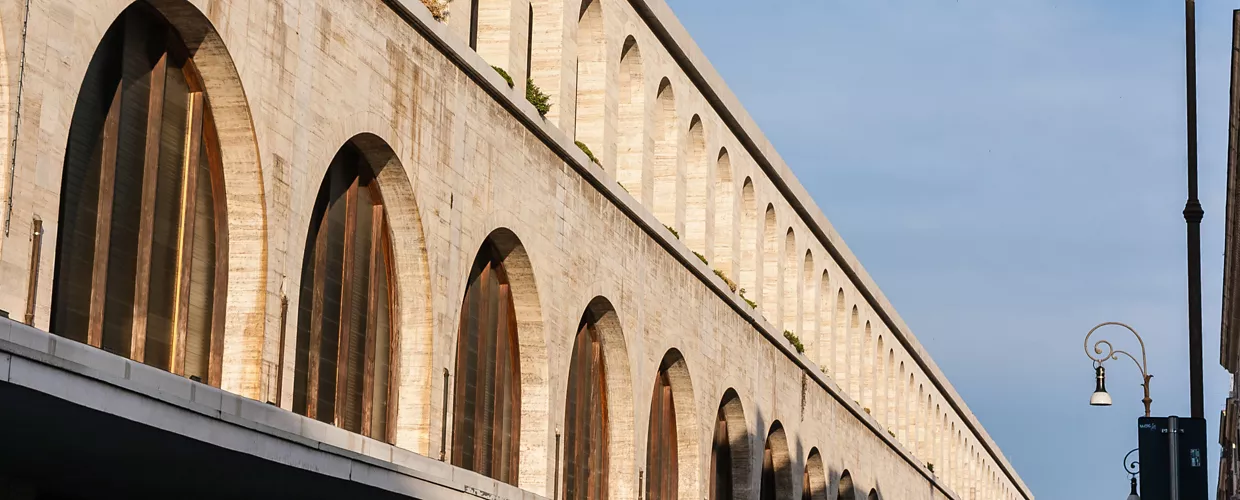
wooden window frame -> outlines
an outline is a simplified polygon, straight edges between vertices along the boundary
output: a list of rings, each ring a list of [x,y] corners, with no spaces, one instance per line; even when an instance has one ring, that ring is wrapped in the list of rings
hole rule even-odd
[[[177,202],[177,232],[175,266],[172,287],[174,291],[169,354],[166,365],[171,373],[184,376],[189,333],[190,285],[192,280],[194,231],[198,206],[197,182],[208,182],[212,193],[215,236],[213,290],[207,345],[206,383],[216,387],[221,385],[224,326],[227,288],[227,220],[219,139],[203,82],[192,58],[175,28],[154,9],[137,3],[121,14],[106,36],[118,36],[138,44],[147,44],[148,37],[162,28],[165,44],[150,72],[142,162],[142,179],[134,272],[133,309],[129,343],[125,352],[116,353],[148,365],[146,349],[157,182],[164,120],[165,83],[170,70],[169,57],[184,63],[180,69],[188,86],[186,126],[181,164],[180,195]],[[110,247],[112,242],[114,191],[117,169],[134,167],[119,165],[118,153],[122,139],[121,114],[126,77],[117,74],[116,88],[102,125],[97,192],[85,342],[96,348],[104,348],[105,307],[108,279],[129,279],[129,276],[109,276]],[[210,179],[198,179],[199,163],[205,152]],[[53,304],[53,318],[57,318],[56,308],[71,307],[56,300]],[[58,244],[58,259],[69,251]],[[126,48],[121,48],[116,60],[123,61]],[[126,47],[125,41],[116,44]]]
[[[678,499],[679,471],[677,427],[673,389],[667,367],[662,367],[657,374],[652,396],[649,428],[648,433],[646,496],[648,500],[674,500]]]
[[[488,241],[475,261],[462,305],[456,355],[456,381],[454,385],[452,464],[513,485],[518,481],[520,464],[521,380],[518,327],[511,287],[503,259],[495,246]]]
[[[315,209],[315,219],[311,221],[314,250],[313,262],[303,262],[303,266],[313,266],[309,325],[299,326],[298,335],[309,335],[306,378],[297,382],[305,386],[305,405],[294,404],[294,410],[312,418],[388,443],[395,442],[398,386],[399,328],[397,319],[395,270],[385,206],[380,187],[364,154],[354,144],[345,145],[354,157],[343,157],[347,150],[342,149],[329,168],[319,195],[322,206]],[[346,296],[353,288],[353,271],[359,212],[366,209],[360,205],[358,192],[365,188],[371,200],[369,256],[367,265],[366,322],[364,329],[359,427],[353,429],[345,423],[346,406],[350,398],[348,383],[350,358],[348,336],[353,305]],[[319,415],[323,336],[334,332],[325,332],[322,319],[325,312],[326,277],[328,273],[329,213],[331,203],[344,203],[343,254],[341,258],[341,293],[335,334],[337,349],[335,367],[332,415]],[[375,364],[378,336],[377,318],[382,300],[387,300],[388,354],[386,425],[384,429],[373,429],[376,369]],[[349,184],[346,190],[337,200],[330,199],[330,184],[334,175],[343,175]],[[384,280],[378,279],[382,268]]]
[[[564,457],[565,468],[564,481],[565,500],[600,500],[608,498],[609,424],[607,412],[606,368],[600,335],[595,321],[587,312],[587,318],[583,318],[574,342],[570,368],[565,414],[566,435]]]

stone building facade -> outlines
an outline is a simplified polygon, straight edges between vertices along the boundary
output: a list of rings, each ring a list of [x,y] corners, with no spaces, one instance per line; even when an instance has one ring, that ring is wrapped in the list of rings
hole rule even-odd
[[[308,446],[413,479],[378,487],[409,497],[430,498],[433,487],[486,498],[711,498],[788,498],[1031,499],[1033,495],[662,0],[455,0],[438,20],[417,0],[0,0],[0,218],[0,307],[15,319],[0,326],[0,359],[11,371],[0,383],[18,385],[19,370],[49,366],[146,402],[185,409],[217,387],[216,418]],[[525,98],[527,80],[551,98],[545,117]],[[125,417],[126,412],[83,395],[70,401]],[[320,324],[321,310],[340,304],[334,330]],[[336,227],[344,227],[343,255],[328,251]],[[127,418],[193,438],[193,429]],[[116,183],[115,190],[79,186],[93,176]],[[476,423],[465,413],[484,407],[495,425]],[[136,360],[163,369],[142,382]],[[157,74],[126,63],[147,56]],[[369,241],[354,235],[359,224],[375,230]],[[146,121],[131,121],[137,95]],[[37,493],[37,481],[7,478]],[[170,387],[185,383],[185,406]],[[113,83],[102,94],[93,75]],[[592,378],[584,392],[578,366]],[[342,258],[343,274],[325,273]]]

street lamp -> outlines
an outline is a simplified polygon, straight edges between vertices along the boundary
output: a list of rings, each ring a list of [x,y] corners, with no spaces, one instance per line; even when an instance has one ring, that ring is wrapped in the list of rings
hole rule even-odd
[[[1140,471],[1140,464],[1139,460],[1134,460],[1129,463],[1129,456],[1138,451],[1139,449],[1134,449],[1127,453],[1124,458],[1124,466],[1126,471],[1130,476],[1130,494],[1127,498],[1127,500],[1140,500],[1140,497],[1137,492],[1137,476]]]
[[[1096,406],[1110,406],[1111,398],[1105,388],[1105,370],[1103,366],[1104,362],[1113,359],[1118,359],[1118,355],[1122,354],[1130,358],[1137,366],[1143,377],[1145,416],[1150,417],[1150,406],[1152,402],[1149,393],[1149,382],[1152,377],[1147,370],[1146,354],[1143,340],[1133,328],[1123,323],[1115,322],[1104,322],[1090,329],[1085,338],[1084,346],[1087,356],[1094,361],[1096,376],[1096,389],[1090,400],[1090,404]],[[1121,326],[1131,332],[1137,339],[1140,344],[1142,357],[1142,361],[1137,361],[1135,357],[1123,350],[1115,350],[1110,342],[1106,340],[1099,340],[1093,345],[1092,354],[1089,345],[1089,340],[1093,333],[1102,327],[1109,325]],[[1102,355],[1095,358],[1095,354]]]

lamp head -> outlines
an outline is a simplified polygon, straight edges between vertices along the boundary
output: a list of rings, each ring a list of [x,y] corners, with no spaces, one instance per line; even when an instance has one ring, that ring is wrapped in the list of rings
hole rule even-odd
[[[1110,406],[1112,402],[1111,396],[1107,392],[1105,386],[1105,369],[1100,363],[1096,368],[1096,389],[1090,399],[1090,405],[1095,406]]]
[[[1137,493],[1137,480],[1135,476],[1130,478],[1130,482],[1131,486],[1130,494],[1127,498],[1127,500],[1140,500],[1140,496]]]

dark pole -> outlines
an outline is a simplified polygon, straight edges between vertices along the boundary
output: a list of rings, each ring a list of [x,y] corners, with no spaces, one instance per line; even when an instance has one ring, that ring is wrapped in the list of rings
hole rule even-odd
[[[1185,0],[1186,59],[1187,141],[1188,198],[1183,214],[1187,224],[1189,313],[1189,352],[1191,403],[1191,417],[1204,419],[1203,394],[1202,353],[1201,273],[1200,254],[1200,226],[1204,212],[1198,199],[1197,160],[1197,119],[1195,55],[1195,0]]]

